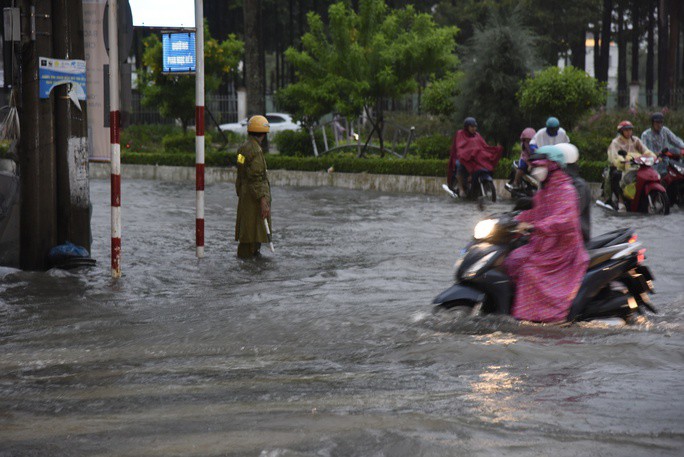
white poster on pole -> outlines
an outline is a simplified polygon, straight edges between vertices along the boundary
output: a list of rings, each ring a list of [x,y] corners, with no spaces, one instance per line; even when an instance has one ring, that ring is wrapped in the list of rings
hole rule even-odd
[[[83,0],[84,44],[85,50],[88,109],[88,141],[89,157],[95,160],[110,161],[110,135],[109,128],[104,127],[105,123],[104,115],[105,105],[105,87],[104,66],[110,62],[105,47],[103,31],[103,17],[106,4],[106,0]]]

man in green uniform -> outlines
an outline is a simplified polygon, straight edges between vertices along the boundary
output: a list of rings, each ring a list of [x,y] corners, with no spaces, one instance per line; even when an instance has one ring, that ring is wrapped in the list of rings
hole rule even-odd
[[[268,236],[264,222],[265,219],[271,228],[270,211],[271,195],[265,158],[261,146],[263,140],[271,128],[265,116],[255,115],[248,120],[248,140],[238,148],[236,189],[238,201],[237,217],[235,231],[235,238],[238,243],[238,258],[251,258],[260,255],[261,243],[268,242]]]

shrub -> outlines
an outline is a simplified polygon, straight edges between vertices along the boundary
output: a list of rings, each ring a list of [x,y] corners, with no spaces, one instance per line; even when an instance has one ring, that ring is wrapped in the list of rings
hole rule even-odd
[[[314,156],[313,146],[308,132],[304,130],[287,130],[281,132],[276,135],[273,141],[278,149],[280,155],[287,156],[296,156],[300,157],[309,156]],[[319,128],[314,133],[319,154],[324,151],[324,145],[322,133]]]
[[[450,150],[452,145],[452,138],[447,135],[441,135],[432,135],[419,137],[415,141],[415,151],[418,157],[426,159],[430,158],[439,159],[449,159]]]
[[[145,124],[143,125],[132,125],[122,130],[120,140],[122,148],[129,149],[138,152],[143,152],[158,151],[163,138],[167,135],[181,133],[182,129],[176,125],[170,124]]]
[[[517,94],[521,110],[529,115],[532,125],[543,125],[548,116],[557,116],[566,130],[572,129],[583,115],[592,109],[603,105],[606,100],[605,84],[599,82],[582,70],[571,67],[566,67],[562,70],[555,66],[550,67],[524,80]]]

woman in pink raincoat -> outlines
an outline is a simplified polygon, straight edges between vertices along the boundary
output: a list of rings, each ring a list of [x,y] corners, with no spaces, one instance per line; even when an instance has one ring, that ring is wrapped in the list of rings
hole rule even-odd
[[[523,212],[517,217],[521,229],[532,229],[529,243],[511,253],[504,263],[504,268],[516,284],[512,315],[518,319],[540,322],[560,322],[565,320],[588,266],[589,257],[584,247],[579,216],[579,199],[571,179],[561,168],[565,166],[565,159],[562,150],[554,146],[543,146],[531,157],[532,173],[543,185],[533,198],[533,209]]]

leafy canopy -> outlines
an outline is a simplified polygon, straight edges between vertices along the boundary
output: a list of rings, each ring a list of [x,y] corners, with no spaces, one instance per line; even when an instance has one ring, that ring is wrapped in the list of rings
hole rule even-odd
[[[160,113],[163,117],[179,119],[185,129],[195,114],[195,75],[168,75],[162,73],[162,44],[158,35],[152,34],[143,41],[144,51],[142,59],[142,66],[138,73],[138,84],[142,93],[142,103],[146,106],[158,107]],[[231,34],[227,40],[220,43],[210,35],[208,27],[205,20],[204,30],[205,88],[205,92],[212,92],[218,89],[221,83],[221,79],[235,72],[244,52],[244,43]]]
[[[355,117],[363,108],[376,110],[374,115],[381,116],[383,101],[417,91],[419,82],[438,78],[453,70],[458,62],[454,54],[456,27],[438,27],[429,14],[419,13],[410,5],[398,10],[389,9],[383,0],[361,0],[358,14],[342,1],[329,7],[329,23],[327,28],[318,14],[308,13],[308,31],[302,38],[302,51],[290,47],[286,52],[286,58],[294,65],[299,80],[280,91],[277,96],[279,106],[291,111],[306,123],[311,125],[330,110]]]
[[[593,108],[596,108],[606,103],[606,92],[605,83],[601,83],[582,70],[571,67],[566,67],[562,70],[557,67],[549,67],[538,73],[525,79],[517,95],[521,109],[528,114],[535,125],[542,125],[547,116],[557,116],[566,129],[571,129],[576,125],[581,116]]]
[[[465,75],[461,87],[461,94],[458,100],[457,119],[458,126],[466,116],[474,116],[477,120],[483,135],[494,139],[506,147],[510,147],[511,133],[517,134],[523,129],[522,116],[516,102],[515,95],[522,81],[532,68],[534,57],[533,49],[534,37],[521,23],[519,9],[509,14],[502,11],[492,13],[486,27],[478,28],[469,42],[465,52],[463,70]]]

